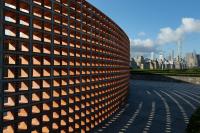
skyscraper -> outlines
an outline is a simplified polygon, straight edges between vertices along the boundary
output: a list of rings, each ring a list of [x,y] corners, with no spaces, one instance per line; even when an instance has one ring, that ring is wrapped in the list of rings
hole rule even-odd
[[[154,60],[154,56],[155,56],[153,51],[152,53],[151,51],[151,60]]]
[[[194,52],[192,53],[187,53],[186,55],[186,59],[187,67],[190,68],[198,67],[198,63],[199,65],[198,60],[196,53]]]

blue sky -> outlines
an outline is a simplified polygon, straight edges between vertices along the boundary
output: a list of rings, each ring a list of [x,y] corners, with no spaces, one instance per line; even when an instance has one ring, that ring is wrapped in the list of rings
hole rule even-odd
[[[175,32],[180,29],[184,32],[180,34],[181,38],[183,53],[192,52],[194,48],[198,54],[200,51],[200,0],[87,0],[92,4],[102,11],[108,16],[116,22],[127,34],[131,40],[132,50],[131,48],[131,53],[148,55],[152,51],[156,53],[162,51],[166,54],[170,52],[172,49],[177,50],[176,39],[169,38],[169,35],[166,35],[166,31],[167,31],[172,30],[173,36],[179,36]],[[159,34],[162,39],[169,39],[168,41],[157,44],[159,38]],[[192,30],[186,28],[194,26]],[[164,28],[166,29],[162,32],[160,30]],[[171,28],[167,30],[166,27]]]

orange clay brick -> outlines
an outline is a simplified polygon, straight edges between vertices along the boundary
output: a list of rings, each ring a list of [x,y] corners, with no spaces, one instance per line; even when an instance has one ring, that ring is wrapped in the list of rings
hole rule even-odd
[[[0,132],[6,133],[19,132],[45,133],[52,132],[60,132],[64,133],[75,132],[88,132],[105,120],[120,108],[127,98],[129,82],[129,57],[130,43],[127,36],[120,27],[104,14],[93,6],[84,0],[1,0],[0,3]]]

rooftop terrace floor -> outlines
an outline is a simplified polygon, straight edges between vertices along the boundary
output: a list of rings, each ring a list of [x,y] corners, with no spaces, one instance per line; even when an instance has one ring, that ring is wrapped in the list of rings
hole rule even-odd
[[[130,80],[130,93],[128,101],[121,109],[120,111],[115,114],[108,120],[103,123],[97,128],[96,128],[94,132],[111,133],[165,133],[163,132],[170,133],[184,133],[186,128],[187,123],[189,122],[189,118],[196,108],[200,106],[200,86],[186,83],[178,83],[166,82],[154,81]]]

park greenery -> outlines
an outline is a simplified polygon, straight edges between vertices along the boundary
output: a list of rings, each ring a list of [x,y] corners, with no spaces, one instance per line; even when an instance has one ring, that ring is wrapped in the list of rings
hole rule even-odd
[[[194,68],[192,69],[184,69],[180,70],[176,69],[160,70],[159,69],[157,70],[152,70],[146,69],[142,70],[138,69],[131,69],[131,74],[156,74],[161,75],[176,76],[191,76],[200,77],[200,68]]]
[[[200,133],[200,108],[198,108],[193,114],[190,119],[189,123],[186,130],[187,132],[188,133]]]

